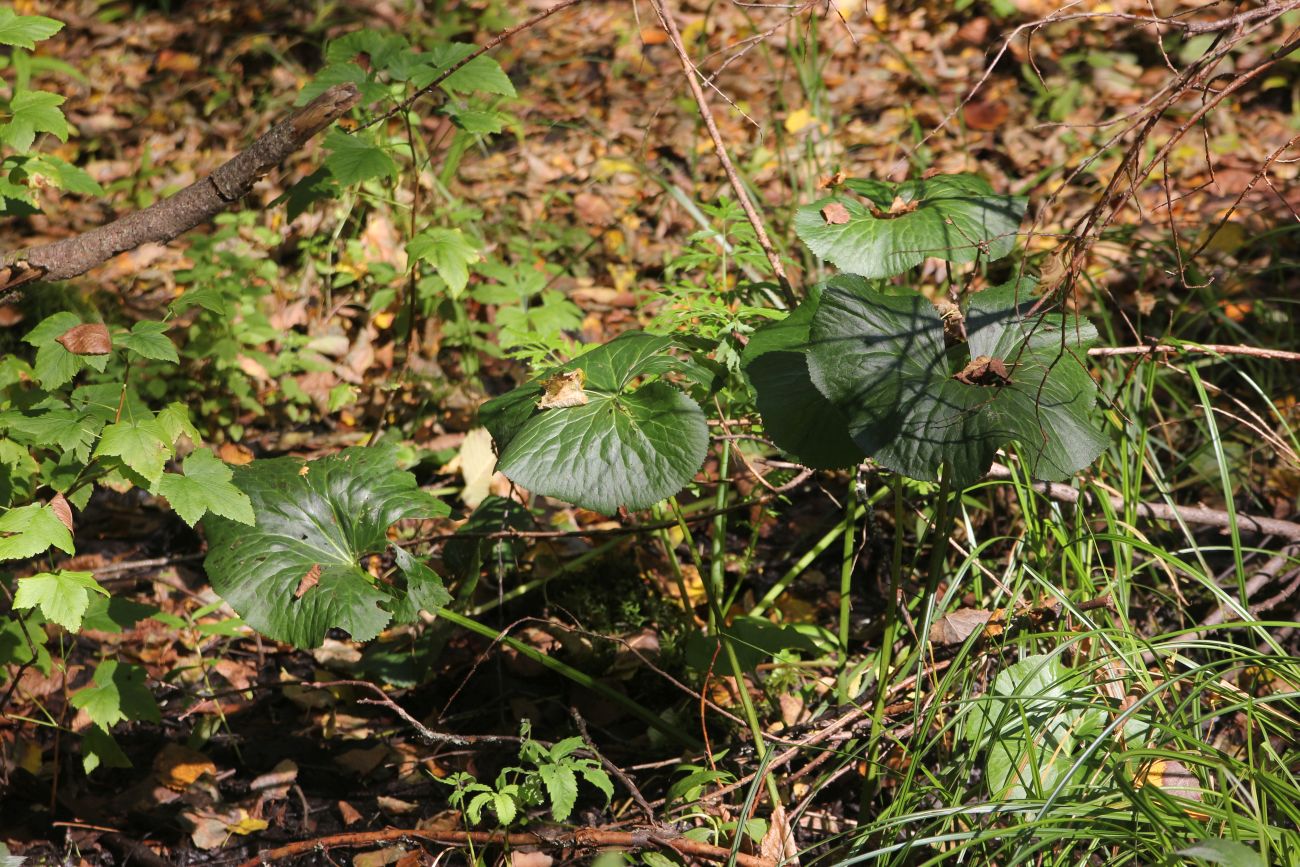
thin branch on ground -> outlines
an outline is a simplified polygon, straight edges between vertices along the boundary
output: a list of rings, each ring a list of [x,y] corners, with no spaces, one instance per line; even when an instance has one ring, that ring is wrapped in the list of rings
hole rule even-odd
[[[390,829],[374,832],[347,833],[296,842],[265,851],[242,863],[239,867],[260,867],[300,855],[334,848],[371,846],[402,841],[420,841],[447,846],[532,847],[569,858],[577,851],[596,851],[606,849],[654,850],[669,849],[684,857],[692,857],[720,863],[732,863],[747,867],[777,867],[771,859],[740,853],[733,855],[729,849],[686,838],[669,828],[647,828],[629,832],[584,828],[571,829],[553,828],[531,832]]]
[[[1109,495],[1108,499],[1115,510],[1122,511],[1131,507],[1139,518],[1222,528],[1226,529],[1232,526],[1232,517],[1227,511],[1200,506],[1177,506],[1161,503],[1131,503],[1120,495]],[[1241,514],[1235,514],[1236,527],[1241,531],[1282,537],[1293,542],[1300,542],[1300,523],[1278,519]],[[1056,501],[1068,504],[1093,504],[1095,496],[1063,483],[1034,482],[1030,485],[1035,491]],[[1008,466],[994,463],[985,477],[991,480],[1007,481],[1019,477]]]
[[[1112,357],[1142,355],[1158,355],[1196,353],[1227,356],[1231,355],[1255,357],[1273,360],[1300,362],[1300,352],[1272,349],[1240,344],[1157,344],[1150,345],[1094,347],[1088,350],[1089,357]]]

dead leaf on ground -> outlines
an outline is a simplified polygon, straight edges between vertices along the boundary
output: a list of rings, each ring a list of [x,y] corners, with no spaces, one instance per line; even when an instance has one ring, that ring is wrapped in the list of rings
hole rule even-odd
[[[216,776],[217,767],[205,754],[180,744],[166,744],[153,762],[154,770],[160,783],[176,791],[183,791],[204,775]]]
[[[981,609],[963,608],[943,617],[932,625],[929,636],[931,643],[938,645],[950,645],[962,643],[978,630],[982,630],[993,616],[993,612]]]
[[[242,444],[231,442],[221,443],[218,449],[218,456],[226,463],[237,466],[242,466],[252,462],[254,458],[252,451]]]
[[[336,805],[341,818],[345,826],[350,826],[362,820],[363,816],[359,811],[348,802],[340,800]]]
[[[966,126],[971,129],[979,131],[993,131],[998,129],[1008,120],[1010,113],[1009,105],[1004,101],[999,99],[986,101],[978,100],[968,103],[963,110],[963,115]]]

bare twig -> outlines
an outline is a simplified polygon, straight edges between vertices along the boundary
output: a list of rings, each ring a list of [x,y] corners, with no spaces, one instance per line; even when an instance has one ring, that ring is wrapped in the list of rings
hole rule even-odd
[[[585,720],[576,708],[570,707],[570,713],[590,753],[601,763],[603,767],[618,779],[628,791],[630,795],[644,814],[647,820],[652,823],[656,821],[654,812],[650,805],[633,780],[618,766],[608,759],[596,748],[593,740],[589,734]]]
[[[106,225],[63,240],[9,254],[0,268],[0,292],[36,280],[58,281],[79,275],[119,254],[149,243],[166,243],[232,206],[251,191],[255,182],[354,106],[361,96],[353,84],[336,85],[287,117],[238,155],[208,175],[175,194],[147,208],[126,215]]]
[[[1177,506],[1161,503],[1143,503],[1131,504],[1120,496],[1111,494],[1108,498],[1115,510],[1122,510],[1131,506],[1139,518],[1225,528],[1232,526],[1232,516],[1227,511],[1198,506]],[[1300,542],[1300,523],[1283,520],[1237,513],[1235,517],[1237,528],[1242,531],[1282,537],[1293,542]],[[1093,501],[1093,496],[1065,484],[1046,482],[1032,482],[1034,490],[1056,501],[1071,504],[1082,502],[1086,505]],[[986,478],[997,480],[1009,480],[1016,477],[1008,466],[994,463]]]
[[[310,852],[337,847],[357,847],[408,840],[452,846],[527,846],[570,856],[573,850],[630,849],[671,849],[680,855],[724,863],[733,857],[729,849],[686,838],[669,828],[647,828],[629,832],[587,828],[569,829],[554,828],[532,832],[523,832],[389,829],[383,831],[340,834],[292,843],[266,851],[244,862],[240,867],[258,867]],[[737,852],[732,863],[748,867],[777,867],[771,859]]]
[[[665,0],[653,0],[654,7],[680,61],[689,87],[729,183],[756,236],[757,241],[764,252],[790,306],[795,304],[793,292],[782,262],[765,230],[763,223],[729,156],[727,149],[699,82],[698,71],[687,53],[675,20]]]
[[[430,743],[449,743],[459,745],[468,745],[469,739],[460,736],[436,732],[421,723],[383,691],[378,685],[362,680],[337,680],[335,681],[305,683],[304,687],[323,689],[341,686],[363,688],[377,696],[377,699],[358,699],[360,703],[375,704],[390,709],[415,730],[421,738]]]
[[[1300,352],[1272,349],[1247,345],[1233,344],[1181,344],[1177,345],[1157,344],[1149,345],[1094,347],[1088,350],[1088,355],[1092,357],[1116,357],[1120,356],[1193,353],[1248,356],[1273,360],[1300,362]]]

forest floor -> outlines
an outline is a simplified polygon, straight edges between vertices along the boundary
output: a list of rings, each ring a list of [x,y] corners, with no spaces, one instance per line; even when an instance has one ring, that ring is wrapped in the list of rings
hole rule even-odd
[[[758,764],[736,693],[751,690],[775,755],[794,750],[775,771],[805,864],[847,857],[846,841],[886,849],[896,831],[855,838],[873,810],[887,815],[917,771],[962,750],[950,717],[917,714],[989,687],[999,635],[968,657],[965,640],[993,623],[1046,615],[1060,637],[1080,628],[1079,611],[1110,611],[1120,577],[1114,539],[1092,540],[1096,579],[1065,586],[1066,611],[1033,581],[998,590],[1025,551],[1007,540],[1035,533],[1035,514],[1005,485],[969,495],[944,589],[980,539],[991,539],[986,584],[944,596],[954,636],[940,641],[909,619],[899,647],[932,645],[923,668],[899,673],[875,707],[855,701],[872,683],[884,616],[895,539],[923,563],[934,488],[910,487],[902,510],[880,495],[847,552],[836,536],[852,485],[894,490],[874,476],[821,472],[771,501],[734,510],[719,541],[735,614],[759,610],[781,628],[836,631],[844,562],[853,581],[850,658],[825,659],[817,639],[763,653],[750,683],[718,675],[694,628],[706,576],[688,563],[679,577],[658,536],[619,533],[628,516],[602,516],[553,501],[536,503],[530,530],[582,530],[566,537],[470,542],[483,571],[467,613],[595,679],[663,721],[659,728],[511,646],[450,629],[437,656],[412,655],[411,640],[436,626],[397,627],[366,647],[337,632],[311,652],[276,643],[242,628],[206,581],[204,538],[150,495],[99,490],[77,518],[77,556],[58,566],[89,571],[132,610],[51,645],[52,668],[10,665],[0,683],[0,841],[35,864],[238,864],[275,845],[394,828],[468,840],[448,782],[463,771],[489,782],[517,762],[521,720],[545,743],[580,733],[615,774],[612,806],[584,785],[571,824],[615,834],[659,822],[718,828],[744,814]],[[1137,0],[1072,5],[1080,17],[1013,35],[1018,27],[1058,11],[1043,0],[898,4],[859,0],[795,5],[676,2],[683,39],[706,77],[715,120],[797,287],[830,273],[795,241],[792,216],[833,173],[898,181],[927,172],[979,172],[999,191],[1030,196],[1023,255],[1040,266],[1090,212],[1123,164],[1127,125],[1209,42],[1126,20],[1183,7]],[[585,0],[519,33],[493,52],[518,90],[506,131],[457,154],[450,174],[428,169],[429,207],[464,214],[493,254],[577,307],[564,338],[597,343],[630,329],[708,315],[707,301],[687,290],[695,235],[742,222],[718,201],[734,197],[652,4]],[[515,493],[487,456],[475,408],[522,379],[527,367],[494,347],[507,305],[466,298],[455,320],[429,315],[414,332],[400,327],[400,304],[375,310],[372,293],[406,272],[404,191],[344,212],[333,202],[288,217],[279,197],[321,164],[312,145],[263,180],[227,226],[259,265],[241,277],[262,287],[266,326],[219,375],[195,359],[185,381],[215,383],[192,399],[196,424],[230,462],[287,454],[312,458],[396,429],[420,483],[456,505],[451,517],[409,526],[450,580],[460,568],[442,544],[486,497]],[[17,249],[70,236],[157,201],[214,169],[282,117],[321,66],[326,42],[363,25],[416,40],[483,42],[547,3],[18,0],[14,9],[66,23],[37,53],[44,88],[61,93],[74,135],[49,150],[86,170],[108,193],[102,198],[45,193],[44,213],[0,221],[0,249]],[[1171,339],[1300,351],[1293,319],[1300,290],[1300,161],[1286,148],[1300,133],[1300,65],[1292,58],[1226,102],[1164,156],[1149,179],[1111,191],[1123,200],[1078,275],[1075,302],[1115,348]],[[1143,416],[1112,402],[1118,431],[1141,427],[1160,440],[1158,485],[1119,480],[1122,457],[1089,477],[1099,492],[1294,522],[1300,490],[1296,361],[1248,357],[1199,368],[1220,412],[1212,429],[1180,360],[1137,351],[1100,360],[1103,395],[1151,378]],[[58,292],[0,301],[6,353],[42,316],[71,303],[128,321],[155,318],[187,286],[203,230],[125,253]],[[105,657],[142,665],[162,716],[114,730],[127,765],[84,772],[77,741],[90,719],[70,701]],[[1219,622],[1221,602],[1163,560],[1123,599],[1124,628],[1143,641]],[[1294,616],[1295,538],[1246,533],[1245,573],[1283,556],[1258,593],[1280,657],[1300,651]],[[438,846],[395,834],[362,847],[303,849],[301,863],[399,864],[494,862],[497,848],[437,857]],[[1238,48],[1217,77],[1142,133],[1152,155],[1224,81],[1257,65],[1300,27],[1291,18]],[[1212,577],[1235,565],[1222,529],[1145,523],[1146,543],[1176,553],[1205,547],[1199,567]],[[1206,725],[1205,740],[1235,755],[1261,736],[1243,712]],[[430,109],[417,132],[435,154],[450,154],[452,122]],[[325,363],[279,376],[266,369],[280,354],[311,343]],[[732,459],[727,504],[748,503],[765,489]],[[714,506],[720,452],[713,452],[686,509]],[[1294,696],[1296,683],[1231,675],[1233,690]],[[926,588],[920,568],[901,587],[905,608]],[[781,476],[779,455],[751,452],[751,464]],[[901,815],[944,806],[934,794],[908,802]],[[515,867],[578,854],[511,854]],[[411,720],[464,740],[428,742]],[[956,659],[967,670],[961,688],[941,678]],[[1276,733],[1271,738],[1291,776],[1300,770]],[[1037,517],[1069,523],[1044,499]],[[921,277],[936,283],[944,264],[931,259]],[[925,750],[908,751],[918,727],[928,730]],[[344,387],[356,398],[340,411],[331,400]],[[988,615],[962,630],[958,610]]]

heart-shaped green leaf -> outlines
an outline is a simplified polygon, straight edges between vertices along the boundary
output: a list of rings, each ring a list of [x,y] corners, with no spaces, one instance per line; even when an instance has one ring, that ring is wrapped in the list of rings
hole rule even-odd
[[[203,521],[210,547],[205,563],[212,585],[247,623],[269,637],[304,647],[320,645],[329,628],[343,628],[358,642],[376,637],[395,615],[408,620],[421,608],[447,599],[436,574],[398,555],[407,586],[378,582],[360,566],[362,558],[388,549],[387,528],[400,519],[446,515],[447,506],[419,489],[413,475],[397,469],[392,449],[356,447],[309,462],[289,457],[255,461],[234,471],[233,482],[251,501],[257,524],[253,528],[209,513]]]
[[[498,469],[512,480],[538,494],[554,497],[610,515],[621,505],[631,509],[645,508],[681,490],[703,463],[708,441],[707,423],[699,406],[680,390],[662,380],[634,387],[637,377],[664,372],[672,339],[631,331],[481,406],[479,418],[492,434],[499,452]],[[543,409],[548,386],[564,374],[581,369],[586,380],[578,387],[586,401]]]
[[[807,356],[810,323],[820,303],[823,286],[814,285],[802,303],[783,320],[763,326],[753,334],[742,356],[745,371],[754,389],[756,406],[764,422],[764,432],[776,445],[806,466],[819,469],[847,467],[859,463],[865,456],[849,435],[845,415],[816,389],[810,377]],[[832,277],[827,285],[866,286],[865,280],[849,275]]]
[[[1057,315],[1025,315],[1033,282],[1027,279],[975,294],[966,311],[969,356],[945,348],[942,322],[930,302],[912,290],[888,297],[864,285],[829,284],[810,323],[808,359],[812,383],[846,416],[850,436],[863,451],[894,471],[919,479],[935,479],[940,465],[949,464],[955,486],[969,485],[986,472],[998,448],[1014,441],[1027,468],[1037,478],[1060,481],[1092,462],[1106,444],[1095,418],[1096,387],[1085,365],[1086,348],[1097,336],[1086,322]],[[983,381],[963,381],[956,376],[977,366],[981,355],[996,362],[1001,373],[988,372]]]
[[[796,232],[814,253],[850,273],[873,278],[889,277],[919,264],[929,256],[956,262],[999,259],[1011,252],[1027,203],[1026,198],[996,195],[985,178],[969,174],[953,174],[906,182],[896,185],[870,180],[848,180],[843,186],[860,196],[838,193],[798,209],[795,221]]]

